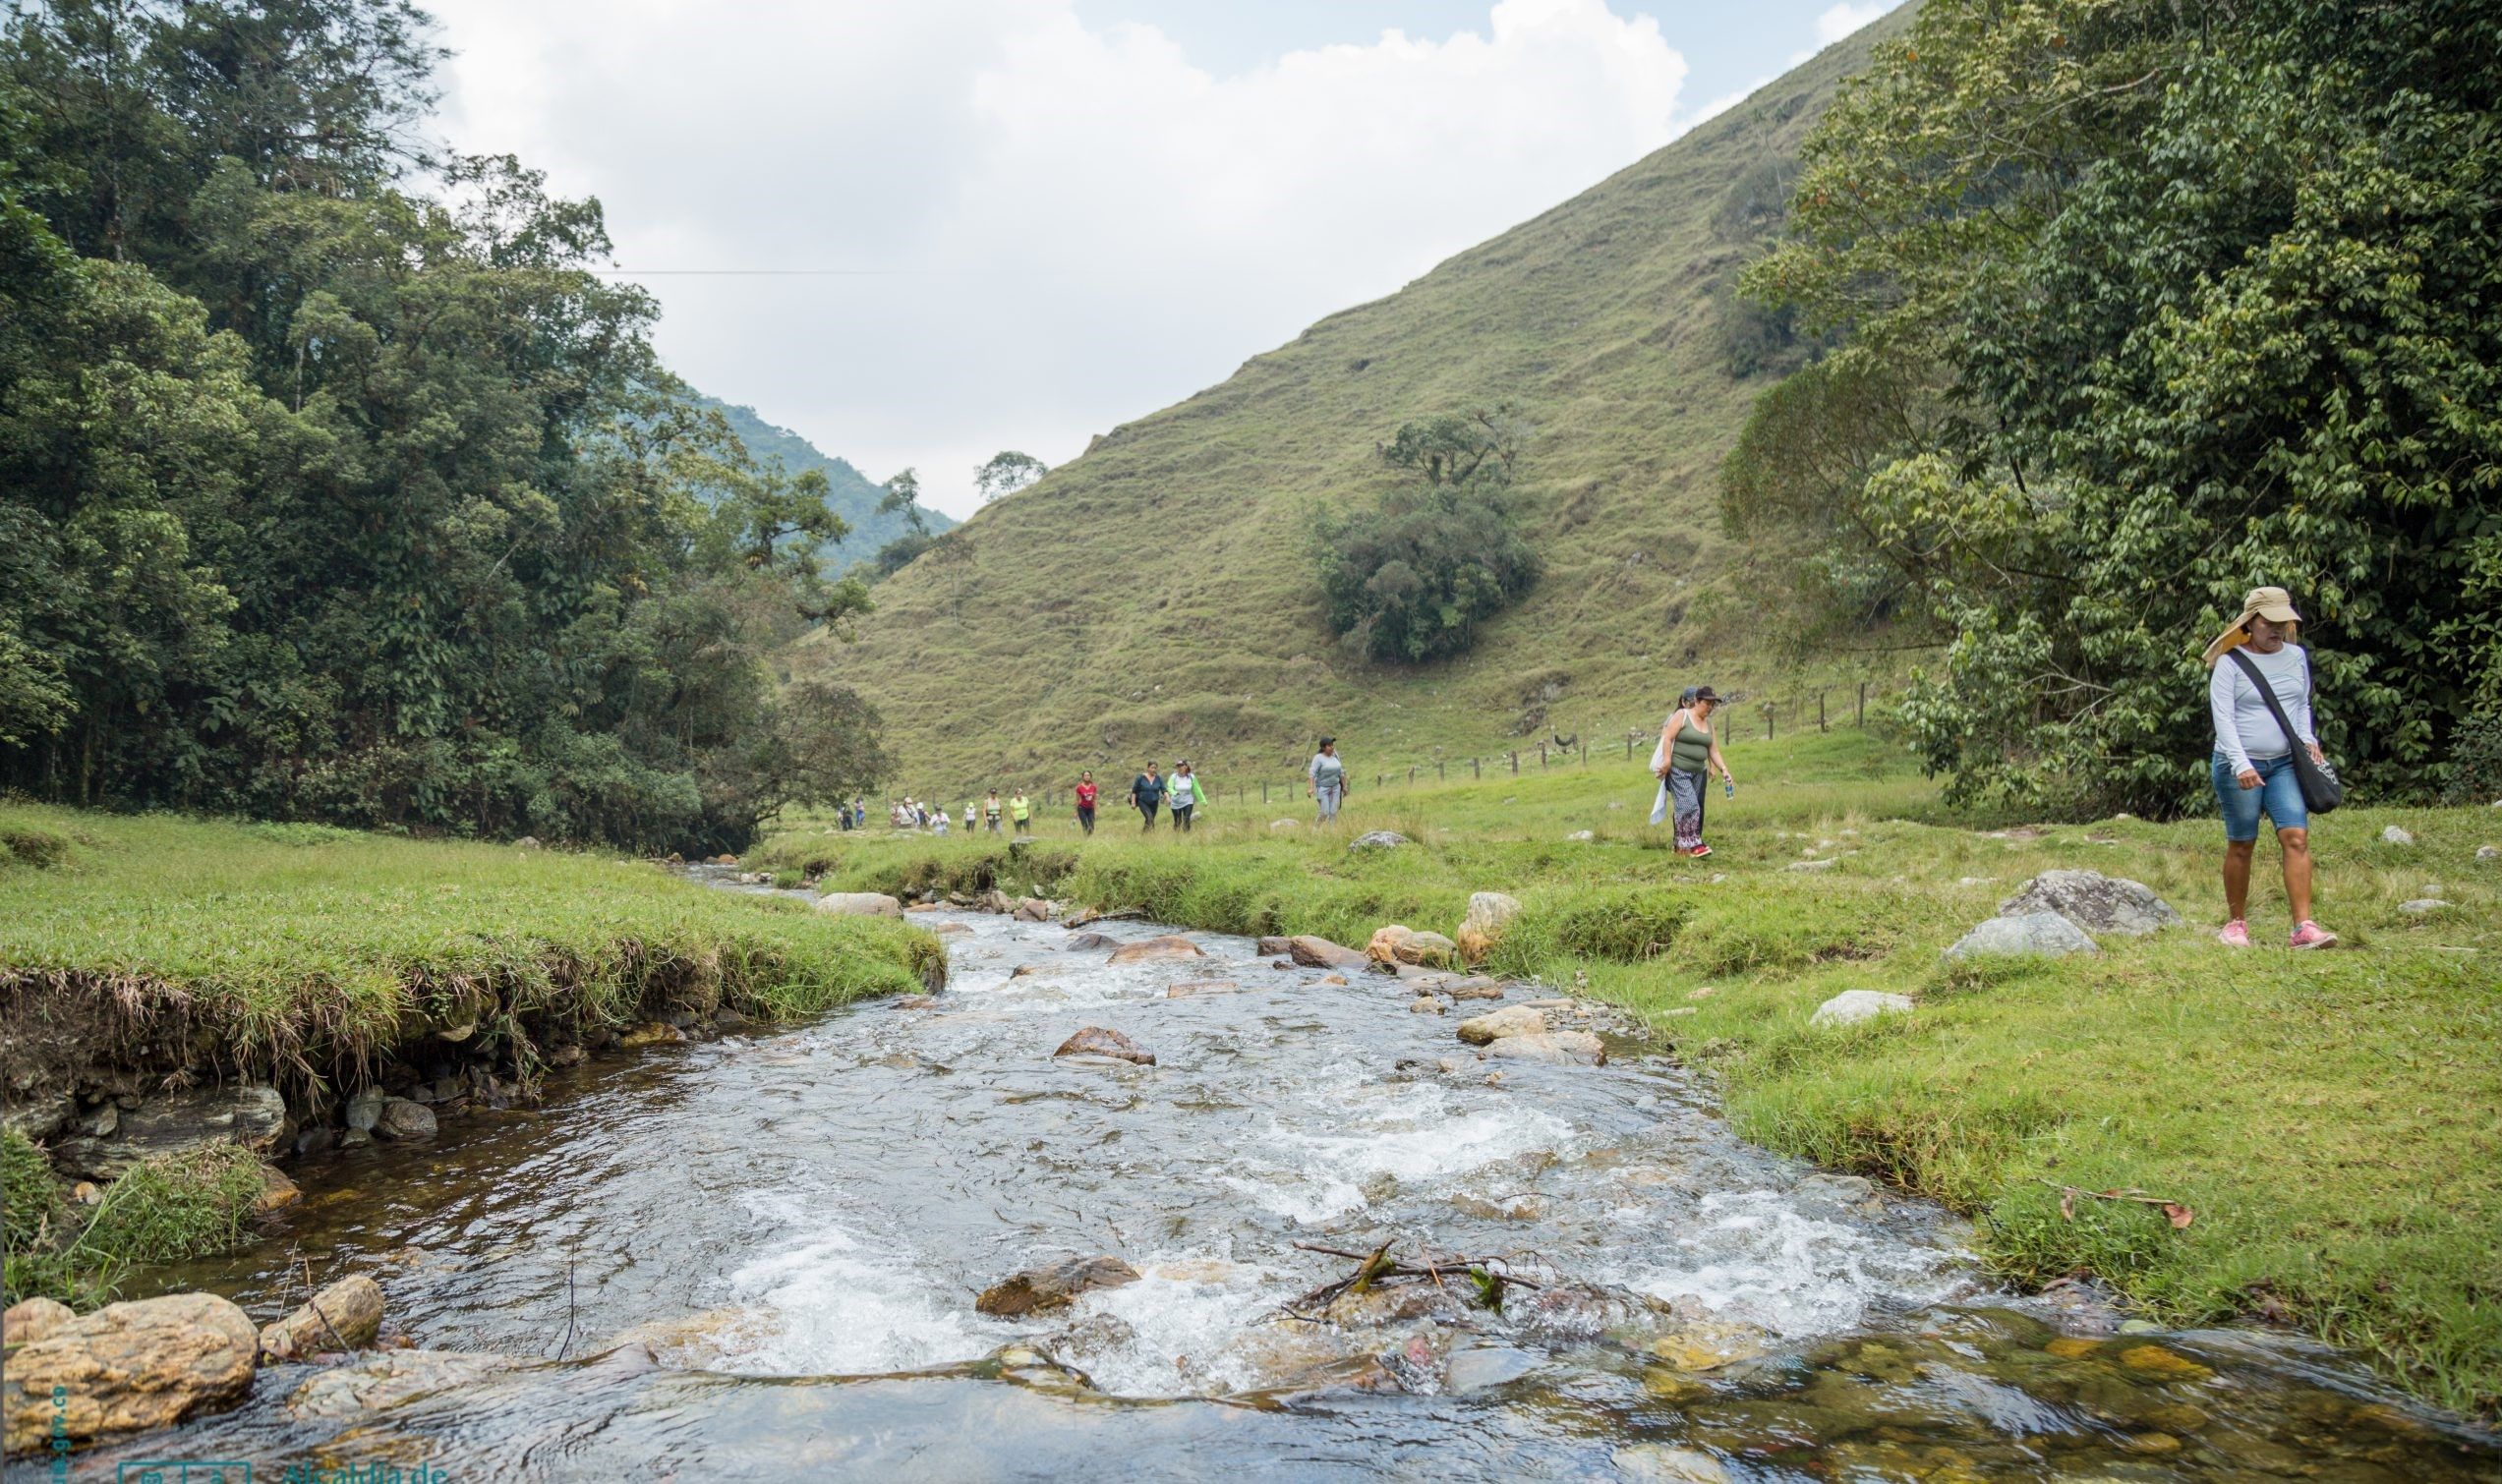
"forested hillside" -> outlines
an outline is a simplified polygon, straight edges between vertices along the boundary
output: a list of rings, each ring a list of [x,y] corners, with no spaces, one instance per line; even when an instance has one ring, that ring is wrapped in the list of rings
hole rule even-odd
[[[766,422],[754,409],[700,395],[694,399],[699,406],[716,411],[760,466],[795,476],[811,471],[822,473],[827,483],[825,504],[849,530],[841,541],[823,543],[819,551],[831,570],[841,571],[852,563],[873,558],[881,548],[913,531],[904,513],[877,509],[889,492],[843,458],[826,455],[802,434]],[[937,510],[921,506],[921,516],[930,534],[943,534],[958,523]]]
[[[1206,392],[1109,431],[1081,458],[975,514],[946,544],[883,585],[857,650],[824,651],[824,670],[850,679],[881,708],[911,778],[951,787],[993,778],[1039,781],[1077,767],[1116,768],[1186,752],[1216,771],[1258,765],[1275,773],[1322,728],[1342,732],[1368,759],[1491,750],[1546,734],[1656,722],[1680,684],[1712,679],[1723,689],[1783,666],[1738,544],[1721,535],[1716,474],[1756,394],[1811,353],[1783,318],[1738,297],[1735,276],[1778,232],[1798,147],[1843,75],[1866,59],[1865,35],[1835,46],[1682,139],[1562,205],[1446,262],[1394,296],[1332,315]],[[1542,574],[1459,656],[1418,667],[1367,660],[1333,635],[1311,538],[1311,513],[1366,508],[1411,480],[1376,451],[1406,425],[1503,407],[1520,436],[1508,492]]]
[[[651,353],[652,300],[593,273],[609,249],[599,203],[553,198],[512,157],[435,157],[421,147],[435,63],[422,14],[396,0],[64,1],[10,11],[0,40],[0,786],[51,799],[314,818],[366,826],[611,840],[658,849],[735,845],[778,806],[874,778],[873,716],[839,687],[778,693],[763,657],[806,630],[857,611],[863,592],[819,577],[815,548],[842,536],[822,469],[757,468],[723,419],[688,396]]]

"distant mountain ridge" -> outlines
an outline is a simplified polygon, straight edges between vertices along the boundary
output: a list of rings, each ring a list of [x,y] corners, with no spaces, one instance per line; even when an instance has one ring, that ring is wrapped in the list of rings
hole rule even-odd
[[[881,547],[906,534],[909,529],[900,514],[880,514],[876,508],[886,491],[844,459],[826,454],[800,433],[767,422],[751,407],[729,403],[698,392],[694,399],[698,405],[718,410],[757,460],[768,467],[777,464],[793,476],[813,469],[823,472],[830,488],[825,503],[850,527],[850,535],[824,552],[835,573],[874,555]],[[924,505],[931,534],[953,529],[959,522]]]

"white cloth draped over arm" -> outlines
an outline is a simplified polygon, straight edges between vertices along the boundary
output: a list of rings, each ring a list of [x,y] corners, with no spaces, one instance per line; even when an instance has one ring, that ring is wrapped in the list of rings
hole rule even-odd
[[[2217,751],[2223,754],[2235,774],[2253,770],[2240,740],[2236,715],[2236,686],[2247,679],[2229,653],[2219,658],[2212,668],[2210,679],[2210,711]]]

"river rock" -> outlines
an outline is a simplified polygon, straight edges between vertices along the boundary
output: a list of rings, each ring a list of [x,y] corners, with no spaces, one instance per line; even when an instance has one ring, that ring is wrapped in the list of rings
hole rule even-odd
[[[2412,832],[2396,825],[2391,825],[2384,828],[2381,833],[2382,840],[2387,843],[2404,846],[2415,844],[2415,837]]]
[[[1544,1034],[1548,1027],[1542,1011],[1524,1005],[1514,1005],[1461,1021],[1455,1029],[1459,1039],[1469,1044],[1484,1046],[1509,1036]]]
[[[1482,1056],[1490,1059],[1524,1059],[1558,1064],[1603,1065],[1607,1059],[1604,1045],[1596,1035],[1585,1031],[1566,1030],[1550,1032],[1502,1035],[1485,1044]]]
[[[432,1395],[459,1395],[495,1375],[518,1367],[519,1360],[490,1353],[388,1349],[363,1355],[348,1363],[318,1372],[290,1395],[285,1407],[299,1421],[326,1421],[356,1418]]]
[[[2474,858],[2479,861],[2491,861],[2502,858],[2502,846],[2491,844],[2478,845],[2474,853]]]
[[[1397,961],[1396,948],[1414,935],[1414,931],[1404,925],[1392,924],[1377,929],[1371,936],[1364,951],[1367,957],[1373,962],[1387,964]]]
[[[2042,872],[2001,904],[2000,916],[2021,916],[2044,911],[2058,914],[2089,934],[2140,936],[2182,924],[2182,916],[2150,888],[2134,881],[2108,877],[2092,871],[2064,869]]]
[[[67,1174],[108,1181],[145,1159],[180,1154],[223,1144],[237,1144],[264,1157],[275,1147],[287,1123],[283,1098],[272,1088],[257,1086],[235,1086],[183,1092],[148,1099],[136,1110],[117,1113],[113,1130],[108,1136],[82,1136],[65,1139],[53,1147],[54,1164]]]
[[[1106,1028],[1089,1026],[1076,1031],[1053,1053],[1053,1056],[1093,1056],[1113,1057],[1141,1065],[1156,1065],[1155,1055],[1138,1046],[1123,1033]]]
[[[1947,960],[1960,960],[1989,955],[2030,955],[2059,956],[2099,951],[2092,939],[2073,923],[2055,912],[2043,911],[1995,918],[1982,922],[1943,953]]]
[[[870,892],[830,892],[816,898],[814,906],[817,911],[837,915],[874,916],[901,919],[903,915],[903,906],[899,899],[889,894]]]
[[[1063,951],[1080,951],[1104,948],[1117,945],[1117,941],[1108,935],[1097,932],[1081,932],[1072,936],[1063,945]]]
[[[1255,952],[1264,957],[1288,954],[1290,950],[1289,940],[1281,936],[1263,936],[1256,940]]]
[[[70,1122],[77,1110],[76,1099],[67,1091],[13,1100],[17,1104],[0,1113],[0,1126],[19,1133],[30,1140],[39,1141],[49,1138]]]
[[[1358,835],[1349,846],[1350,851],[1362,851],[1383,849],[1393,849],[1414,843],[1409,837],[1395,830],[1373,830]]]
[[[1447,1007],[1443,1000],[1431,995],[1424,995],[1412,1000],[1409,1006],[1411,1013],[1444,1013]]]
[[[1366,954],[1314,936],[1303,935],[1288,939],[1288,950],[1295,963],[1308,967],[1349,971],[1362,969],[1370,961]]]
[[[379,1087],[370,1086],[360,1090],[349,1098],[345,1106],[344,1118],[347,1127],[371,1132],[377,1123],[387,1095]]]
[[[617,1043],[621,1048],[632,1050],[659,1044],[681,1042],[686,1039],[683,1032],[662,1021],[650,1021],[634,1027],[621,1034]]]
[[[263,1166],[261,1170],[262,1192],[256,1199],[253,1208],[256,1214],[264,1214],[300,1203],[303,1192],[289,1177],[274,1168]]]
[[[215,1294],[192,1292],[109,1305],[91,1314],[49,1323],[38,1339],[10,1346],[0,1391],[5,1397],[5,1451],[12,1455],[42,1448],[55,1431],[75,1445],[160,1428],[239,1400],[250,1391],[259,1340],[242,1308]]]
[[[1594,830],[1587,828],[1568,832],[1564,839],[1568,842],[1595,842],[1596,835]]]
[[[1604,1338],[1624,1340],[1656,1334],[1672,1320],[1669,1302],[1629,1288],[1568,1280],[1549,1283],[1536,1289],[1514,1286],[1504,1295],[1503,1316],[1527,1336],[1553,1342],[1589,1342]]]
[[[1457,952],[1457,945],[1452,940],[1438,933],[1417,932],[1400,941],[1393,948],[1394,957],[1401,963],[1418,966],[1442,967],[1452,962]]]
[[[287,1361],[318,1353],[352,1350],[370,1346],[378,1336],[384,1311],[384,1293],[372,1278],[357,1274],[329,1284],[289,1315],[262,1329],[257,1342],[261,1353],[273,1361]]]
[[[1716,1458],[1701,1450],[1655,1443],[1645,1443],[1618,1448],[1610,1457],[1618,1475],[1632,1484],[1730,1484],[1732,1476]]]
[[[1504,999],[1505,991],[1501,984],[1490,980],[1468,979],[1455,982],[1445,987],[1444,992],[1455,1000],[1498,1000]]]
[[[1065,1306],[1081,1293],[1100,1288],[1118,1286],[1137,1281],[1140,1275],[1127,1263],[1111,1255],[1078,1256],[1023,1270],[982,1291],[975,1303],[978,1312],[1001,1317],[1014,1317],[1046,1312]]]
[[[1842,992],[1822,1003],[1811,1017],[1811,1025],[1821,1027],[1856,1024],[1890,1013],[1907,1013],[1913,1010],[1914,1002],[1906,996],[1861,989]]]
[[[1281,818],[1270,822],[1268,828],[1271,832],[1281,832],[1294,830],[1300,828],[1300,822],[1293,819]]]
[[[1441,1385],[1445,1394],[1458,1395],[1486,1390],[1521,1378],[1537,1368],[1541,1358],[1531,1352],[1507,1346],[1483,1345],[1459,1349],[1452,1353],[1444,1368]]]
[[[583,1353],[592,1354],[638,1346],[659,1361],[673,1368],[702,1369],[717,1360],[744,1337],[768,1335],[776,1326],[771,1312],[735,1305],[661,1320],[646,1321],[611,1335],[584,1349]]]
[[[1481,962],[1490,953],[1502,935],[1521,910],[1519,901],[1505,892],[1484,891],[1472,894],[1456,940],[1457,948],[1461,957],[1472,964]]]
[[[2403,902],[2398,906],[2401,912],[2411,915],[2422,916],[2442,911],[2451,905],[2448,901],[2438,898],[2419,898]]]
[[[1175,935],[1163,935],[1138,942],[1123,944],[1112,952],[1107,962],[1114,965],[1130,963],[1203,957],[1203,951],[1188,939]]]
[[[0,1345],[10,1349],[45,1338],[76,1319],[75,1311],[59,1300],[34,1295],[0,1312]]]
[[[1188,998],[1195,995],[1228,993],[1236,991],[1239,987],[1235,981],[1215,980],[1203,980],[1177,983],[1167,987],[1166,998]]]
[[[982,893],[971,903],[975,910],[1004,915],[1011,913],[1016,903],[1003,890],[992,888]]]
[[[412,1100],[403,1098],[388,1098],[384,1103],[379,1117],[372,1129],[378,1137],[395,1140],[412,1140],[433,1138],[438,1130],[436,1116],[428,1108]]]
[[[1031,922],[1043,922],[1050,919],[1050,903],[1044,899],[1029,897],[1018,900],[1014,915],[1017,920]]]

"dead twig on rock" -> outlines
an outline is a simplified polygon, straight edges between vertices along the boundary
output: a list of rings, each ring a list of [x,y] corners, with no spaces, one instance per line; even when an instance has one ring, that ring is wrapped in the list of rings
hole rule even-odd
[[[1308,1323],[1326,1323],[1326,1310],[1341,1297],[1396,1282],[1428,1282],[1444,1287],[1446,1276],[1465,1274],[1476,1287],[1479,1299],[1488,1307],[1500,1308],[1502,1290],[1514,1284],[1533,1288],[1542,1284],[1517,1275],[1512,1257],[1502,1255],[1479,1257],[1426,1255],[1411,1265],[1390,1257],[1393,1241],[1385,1241],[1369,1251],[1358,1251],[1306,1242],[1293,1242],[1294,1248],[1357,1262],[1356,1272],[1316,1287],[1281,1306],[1277,1317]]]

